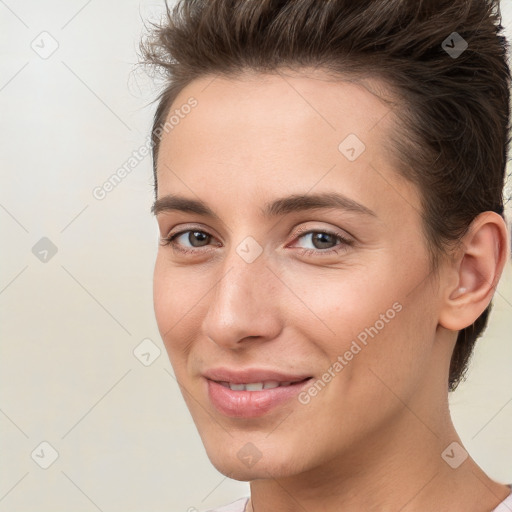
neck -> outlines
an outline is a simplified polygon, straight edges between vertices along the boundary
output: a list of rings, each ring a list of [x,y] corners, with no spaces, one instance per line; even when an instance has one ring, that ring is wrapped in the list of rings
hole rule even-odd
[[[370,512],[423,512],[430,509],[439,512],[458,510],[469,512],[490,512],[510,494],[510,488],[492,481],[465,451],[452,423],[447,402],[443,411],[439,412],[437,422],[419,409],[413,411],[406,406],[397,423],[379,431],[372,439],[339,454],[321,466],[313,468],[304,473],[287,477],[256,480],[251,482],[251,500],[246,508],[247,512],[295,512],[299,511],[346,512],[359,512],[363,510]],[[419,418],[430,418],[427,423]],[[445,451],[454,442],[453,448]],[[450,465],[460,465],[453,469]]]

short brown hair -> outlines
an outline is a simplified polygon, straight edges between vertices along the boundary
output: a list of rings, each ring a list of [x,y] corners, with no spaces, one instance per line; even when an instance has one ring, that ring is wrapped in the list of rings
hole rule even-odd
[[[167,6],[166,21],[155,25],[141,45],[144,62],[163,71],[167,81],[156,111],[152,133],[155,195],[158,187],[156,165],[162,129],[174,100],[180,91],[194,79],[211,74],[233,77],[245,70],[275,72],[281,68],[317,67],[339,76],[376,77],[392,89],[399,100],[393,109],[398,122],[390,143],[399,173],[418,186],[421,196],[423,225],[434,271],[438,264],[438,257],[457,245],[475,217],[483,211],[493,211],[504,217],[503,197],[510,130],[510,71],[507,60],[508,43],[502,34],[500,0],[179,0],[172,10]],[[448,388],[452,392],[464,377],[475,342],[486,327],[491,304],[473,324],[460,331],[451,360]]]

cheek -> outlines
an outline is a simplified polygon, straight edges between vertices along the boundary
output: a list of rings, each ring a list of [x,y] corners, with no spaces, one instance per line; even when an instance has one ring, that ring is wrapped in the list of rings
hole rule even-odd
[[[172,363],[175,355],[182,353],[189,344],[187,340],[194,336],[193,325],[198,325],[194,320],[195,305],[199,302],[202,294],[199,289],[196,298],[193,291],[197,288],[188,273],[183,269],[171,267],[162,255],[158,255],[154,270],[153,285],[153,302],[157,326]]]
[[[193,269],[181,267],[168,261],[164,252],[160,252],[157,257],[154,270],[153,281],[153,299],[156,319],[160,329],[165,328],[165,332],[171,327],[186,316],[189,310],[193,313],[194,305],[198,304],[204,294],[203,286],[201,286],[203,281]]]
[[[343,359],[347,362],[342,372],[344,377],[338,381],[338,391],[344,391],[354,407],[359,404],[360,410],[375,411],[369,415],[380,413],[385,416],[387,410],[391,411],[401,403],[397,398],[406,401],[415,394],[422,382],[428,381],[436,323],[434,314],[429,309],[428,301],[417,298],[406,297],[397,293],[383,295],[383,300],[364,317],[357,317],[357,333],[352,329],[347,332],[343,348]]]
[[[393,385],[421,374],[423,361],[427,360],[436,325],[428,290],[417,290],[412,294],[410,283],[418,280],[423,274],[418,269],[418,276],[404,274],[397,276],[393,265],[373,267],[331,270],[330,274],[324,271],[314,276],[305,272],[294,276],[294,293],[303,300],[290,302],[287,318],[295,324],[326,358],[326,371],[342,356],[343,369],[338,365],[338,373],[345,375],[339,381],[347,380],[351,385],[356,383],[365,389],[372,382],[379,386],[378,379],[370,370],[383,377]]]
[[[161,337],[165,340],[165,334],[172,326],[174,318],[176,314],[176,295],[175,290],[176,284],[172,278],[172,274],[166,270],[160,255],[158,255],[154,270],[153,283],[153,301],[155,316]]]
[[[382,325],[381,314],[385,315],[384,321],[391,321],[397,314],[397,305],[393,310],[393,304],[399,299],[399,293],[395,292],[397,286],[383,279],[383,271],[377,272],[367,266],[358,268],[316,269],[297,272],[286,280],[293,283],[293,292],[297,298],[289,302],[289,315],[295,317],[295,321],[314,336],[311,338],[325,347],[332,347],[335,353],[342,349],[360,334],[363,339],[365,328],[369,328],[378,322],[379,332],[387,323]]]

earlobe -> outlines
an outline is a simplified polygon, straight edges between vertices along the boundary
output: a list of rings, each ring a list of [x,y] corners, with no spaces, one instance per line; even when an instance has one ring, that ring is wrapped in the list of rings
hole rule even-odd
[[[450,330],[461,330],[475,322],[490,303],[508,257],[507,228],[503,218],[494,212],[484,212],[475,218],[466,234],[461,241],[461,247],[456,260],[450,270],[456,274],[449,285],[444,288],[445,299],[441,307],[439,324]]]

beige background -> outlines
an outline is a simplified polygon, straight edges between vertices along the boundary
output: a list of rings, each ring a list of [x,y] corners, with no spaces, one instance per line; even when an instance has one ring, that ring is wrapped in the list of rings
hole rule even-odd
[[[152,270],[157,244],[157,227],[149,212],[152,199],[151,161],[148,155],[101,201],[92,194],[147,141],[154,106],[149,105],[155,91],[141,73],[133,71],[143,22],[161,10],[161,2],[132,0],[17,2],[0,0],[0,103],[1,151],[0,222],[3,244],[0,278],[1,344],[0,367],[0,511],[79,512],[191,511],[220,505],[248,493],[248,484],[229,480],[211,466],[178,389],[156,327],[152,309]],[[496,294],[491,326],[477,348],[469,378],[451,398],[454,420],[469,452],[494,479],[512,483],[512,344],[512,269],[510,262]],[[133,350],[148,337],[161,355],[146,367],[134,355]],[[504,8],[505,26],[512,28],[512,4],[508,0]],[[41,442],[48,442],[59,456],[46,470],[39,466],[51,463],[52,449]],[[58,250],[53,257],[47,241],[38,242],[46,236]]]

